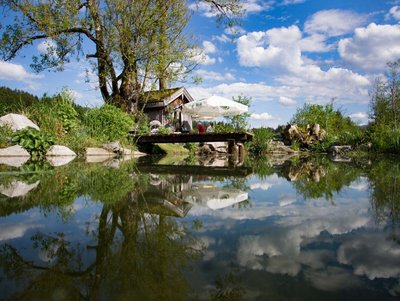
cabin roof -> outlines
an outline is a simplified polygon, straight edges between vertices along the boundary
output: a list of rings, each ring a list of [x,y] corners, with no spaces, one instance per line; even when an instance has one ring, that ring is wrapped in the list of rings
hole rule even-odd
[[[167,106],[176,99],[183,96],[190,102],[194,100],[193,98],[189,93],[184,87],[179,87],[181,88],[176,88],[168,89],[160,91],[159,90],[153,91],[148,91],[143,93],[139,100],[139,103],[147,108],[163,107]]]

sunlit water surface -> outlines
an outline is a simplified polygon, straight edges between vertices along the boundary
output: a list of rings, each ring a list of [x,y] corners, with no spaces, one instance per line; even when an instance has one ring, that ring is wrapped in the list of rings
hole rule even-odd
[[[73,163],[55,168],[45,165],[26,164],[20,168],[0,167],[0,299],[9,300],[398,300],[400,296],[400,183],[399,160],[360,160],[356,162],[333,162],[327,158],[296,158],[290,161],[265,160],[258,162],[251,161],[240,167],[177,166],[144,162],[113,162],[95,164]]]

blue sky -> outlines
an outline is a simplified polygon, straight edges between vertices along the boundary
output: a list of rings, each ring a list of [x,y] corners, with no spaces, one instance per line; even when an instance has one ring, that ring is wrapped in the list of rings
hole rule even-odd
[[[201,76],[203,80],[201,84],[195,85],[189,81],[184,83],[177,83],[178,86],[184,85],[196,100],[216,93],[229,98],[241,95],[252,97],[250,122],[252,126],[274,126],[287,123],[299,107],[306,103],[326,104],[334,98],[334,106],[360,124],[365,124],[368,120],[368,111],[369,95],[375,79],[385,71],[386,62],[400,59],[400,1],[366,0],[295,0],[271,1],[243,0],[243,4],[246,12],[241,25],[235,28],[235,34],[230,30],[217,25],[208,7],[191,5],[193,16],[187,32],[193,32],[199,45],[203,50],[203,54],[197,58],[199,65],[192,75]],[[86,105],[98,105],[102,103],[100,94],[96,89],[96,77],[85,72],[89,64],[83,59],[69,63],[63,73],[45,72],[36,75],[30,68],[31,55],[45,49],[45,43],[35,43],[10,62],[0,62],[0,85],[22,89],[40,96],[46,92],[51,94],[60,91],[64,87],[69,87],[74,93],[79,104]]]

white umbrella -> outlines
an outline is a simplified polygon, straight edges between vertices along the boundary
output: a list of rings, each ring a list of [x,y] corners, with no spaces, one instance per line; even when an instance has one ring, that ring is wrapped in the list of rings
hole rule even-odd
[[[191,189],[182,191],[182,196],[183,200],[189,203],[208,207],[214,210],[223,208],[228,207],[234,204],[239,203],[248,199],[248,193],[234,188],[219,187],[212,185],[198,185],[200,186],[195,186]]]
[[[195,119],[214,119],[219,117],[228,116],[233,116],[242,114],[248,111],[248,107],[242,104],[224,97],[214,95],[204,99],[194,101],[184,104],[182,108],[182,112],[191,115]]]

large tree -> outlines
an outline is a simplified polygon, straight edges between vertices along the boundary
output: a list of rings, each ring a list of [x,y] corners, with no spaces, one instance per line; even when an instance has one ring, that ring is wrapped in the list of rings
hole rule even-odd
[[[38,72],[50,68],[61,69],[75,54],[78,59],[84,57],[92,61],[98,78],[99,89],[105,102],[113,103],[124,108],[132,108],[149,80],[159,80],[159,88],[166,88],[168,81],[175,79],[178,74],[193,64],[190,57],[192,46],[183,32],[189,20],[189,14],[185,0],[34,0],[0,0],[0,4],[3,8],[3,14],[10,13],[14,18],[14,22],[4,27],[0,47],[0,54],[3,60],[11,60],[25,47],[36,41],[49,40],[47,52],[33,59],[32,68]],[[219,18],[224,17],[231,25],[231,18],[240,12],[239,0],[202,0],[214,10]]]

